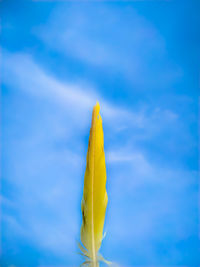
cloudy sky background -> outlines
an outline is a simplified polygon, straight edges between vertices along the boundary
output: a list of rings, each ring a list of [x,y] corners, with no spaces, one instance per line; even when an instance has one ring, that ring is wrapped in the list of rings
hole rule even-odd
[[[101,251],[104,257],[121,266],[185,266],[198,267],[198,136],[199,36],[198,1],[184,1],[122,1],[112,2],[102,1],[88,2],[75,1],[1,1],[1,90],[2,127],[1,218],[1,266],[31,267],[78,266],[82,262],[77,246],[80,236],[81,215],[80,208],[92,109],[98,99],[100,103],[104,130],[107,171],[107,190],[109,199],[105,226],[106,236],[103,241]]]

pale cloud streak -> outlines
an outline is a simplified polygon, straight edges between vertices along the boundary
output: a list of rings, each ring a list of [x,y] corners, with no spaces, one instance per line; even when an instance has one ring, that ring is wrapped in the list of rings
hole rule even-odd
[[[144,123],[144,115],[142,112],[138,113],[134,113],[126,109],[115,106],[102,98],[97,92],[96,88],[85,87],[84,84],[65,83],[58,80],[39,66],[29,54],[21,54],[19,53],[13,54],[6,52],[4,54],[4,64],[3,83],[11,86],[16,89],[17,88],[26,92],[34,96],[46,99],[50,99],[58,104],[63,106],[66,110],[71,111],[71,117],[81,116],[84,122],[84,117],[90,113],[96,101],[99,101],[102,108],[102,113],[105,119],[110,122],[117,118],[119,123],[130,122],[132,126],[143,127]],[[82,124],[82,119],[78,121]]]
[[[126,129],[130,131],[134,129],[142,129],[146,132],[150,131],[152,120],[160,120],[159,114],[165,114],[165,119],[173,120],[178,118],[172,112],[168,111],[155,110],[148,115],[142,109],[139,113],[134,113],[127,109],[122,108],[106,101],[103,97],[99,95],[94,87],[88,88],[79,83],[62,82],[49,73],[36,63],[32,56],[24,53],[18,53],[14,54],[4,51],[3,56],[4,71],[3,74],[3,84],[15,90],[21,90],[27,94],[40,99],[45,102],[50,100],[57,107],[62,107],[62,117],[67,117],[67,121],[68,137],[64,130],[61,136],[65,134],[65,140],[70,140],[74,144],[73,149],[55,150],[46,150],[47,138],[54,138],[59,139],[61,135],[57,135],[57,123],[54,129],[54,133],[33,133],[22,140],[16,140],[15,147],[16,151],[23,150],[26,155],[32,150],[32,158],[23,159],[20,164],[15,159],[15,154],[11,155],[12,167],[14,176],[7,179],[20,190],[21,194],[18,198],[15,208],[19,213],[22,221],[18,222],[15,218],[11,218],[6,215],[4,220],[25,236],[35,244],[43,248],[48,249],[56,254],[67,255],[73,258],[73,251],[68,254],[67,250],[72,247],[75,252],[76,244],[73,237],[79,235],[78,215],[76,211],[76,207],[81,191],[80,170],[84,171],[83,162],[84,155],[75,152],[77,146],[81,146],[80,140],[71,138],[74,132],[84,128],[90,123],[91,110],[97,99],[100,103],[102,108],[102,114],[105,122],[110,128],[110,134]],[[128,180],[125,187],[123,184],[124,178],[123,173],[113,174],[116,178],[116,182],[112,190],[116,191],[116,195],[121,196],[117,193],[119,187],[123,185],[123,195],[142,183],[150,177],[154,180],[153,178],[156,173],[156,170],[142,152],[126,147],[115,149],[113,143],[106,152],[106,157],[108,161],[108,166],[119,163],[127,165],[128,170],[141,178],[138,181],[133,183],[130,177],[126,174]],[[55,180],[45,175],[46,170],[50,169],[52,164],[63,167],[62,168],[67,171]],[[38,207],[43,208],[49,212],[56,221],[48,222],[49,216],[43,217],[40,213],[38,216]],[[50,113],[45,122],[53,126],[55,122]],[[40,154],[32,148],[33,144],[46,152],[46,154]],[[69,209],[74,219],[70,222],[68,214],[62,212]],[[73,179],[78,179],[75,184]],[[64,121],[60,121],[64,126]],[[73,224],[75,220],[78,224]],[[73,203],[73,211],[71,205]],[[32,189],[30,192],[30,185]]]
[[[107,213],[107,235],[103,243],[104,256],[111,260],[117,260],[121,266],[166,262],[173,262],[177,259],[186,260],[189,254],[192,260],[195,247],[190,245],[196,234],[197,171],[193,170],[196,165],[190,162],[195,158],[191,149],[196,140],[191,133],[194,129],[189,117],[193,115],[189,108],[182,112],[186,100],[176,101],[182,97],[192,100],[192,93],[186,96],[187,78],[179,83],[184,73],[172,51],[168,51],[169,47],[176,53],[173,39],[168,43],[166,31],[150,17],[155,14],[148,10],[148,15],[144,17],[145,9],[136,9],[136,5],[124,4],[101,3],[93,5],[82,3],[77,4],[70,2],[37,9],[40,13],[36,17],[32,3],[24,14],[19,12],[10,21],[11,28],[4,29],[4,45],[6,50],[2,49],[2,67],[3,109],[3,173],[4,189],[2,199],[2,220],[5,236],[5,247],[8,252],[6,257],[15,256],[15,248],[21,260],[32,261],[24,252],[24,243],[31,247],[31,256],[35,248],[43,259],[37,266],[49,263],[53,264],[49,258],[52,254],[65,266],[79,265],[76,242],[80,237],[81,213],[80,207],[92,108],[98,99],[100,103],[104,131],[107,174],[107,187],[109,199]],[[184,239],[185,251],[180,245]],[[175,31],[179,34],[181,29],[178,27]],[[18,35],[16,42],[10,42]],[[186,66],[181,67],[187,72]]]
[[[136,12],[134,8],[128,6],[125,13],[116,8],[111,10],[107,5],[102,3],[98,8],[89,6],[87,12],[80,7],[70,4],[64,8],[58,8],[52,13],[47,25],[35,28],[33,33],[49,47],[61,53],[66,56],[72,56],[80,61],[97,67],[101,69],[103,67],[107,73],[116,73],[131,83],[135,90],[148,90],[153,87],[155,89],[161,89],[179,79],[183,74],[180,68],[168,59],[165,41],[156,28],[147,20],[141,15]],[[156,78],[154,71],[159,68]]]
[[[101,111],[104,119],[116,129],[124,129],[128,125],[132,127],[148,129],[149,130],[152,128],[151,121],[163,119],[171,121],[175,121],[179,116],[172,111],[158,108],[149,112],[149,110],[145,111],[145,108],[142,107],[139,111],[133,112],[129,109],[113,105],[107,101],[97,92],[97,88],[87,86],[83,83],[62,82],[57,79],[51,74],[39,66],[29,54],[17,53],[14,54],[4,51],[3,64],[4,64],[3,73],[3,83],[13,87],[13,90],[20,89],[34,96],[44,99],[50,99],[67,110],[71,117],[78,118],[78,117],[83,119],[79,120],[80,126],[84,124],[97,100],[99,101],[102,108]]]

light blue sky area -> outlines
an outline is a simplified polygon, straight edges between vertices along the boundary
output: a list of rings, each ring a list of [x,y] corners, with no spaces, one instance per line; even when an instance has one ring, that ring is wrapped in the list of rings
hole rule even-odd
[[[1,42],[2,132],[1,226],[2,236],[1,267],[55,267],[78,266],[83,261],[78,253],[77,243],[80,239],[81,213],[80,208],[92,109],[98,99],[100,103],[104,130],[107,171],[107,189],[109,198],[105,226],[106,236],[103,241],[101,251],[104,257],[116,263],[114,266],[127,267],[137,266],[172,267],[177,266],[198,267],[198,261],[198,95],[199,73],[199,36],[198,1],[151,1],[83,2],[1,1]]]

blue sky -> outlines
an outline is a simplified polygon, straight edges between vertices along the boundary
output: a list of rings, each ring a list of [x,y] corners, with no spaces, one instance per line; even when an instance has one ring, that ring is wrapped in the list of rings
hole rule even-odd
[[[116,266],[124,267],[139,266],[179,266],[198,267],[199,242],[198,231],[198,98],[199,76],[199,36],[198,1],[181,1],[86,1],[1,1],[1,90],[2,127],[1,218],[1,266],[29,267],[78,266],[83,261],[78,253],[77,241],[79,241],[81,220],[80,203],[82,196],[83,184],[92,108],[96,101],[100,102],[104,131],[107,175],[108,206],[105,226],[106,236],[103,241],[101,251],[104,257],[114,262]]]

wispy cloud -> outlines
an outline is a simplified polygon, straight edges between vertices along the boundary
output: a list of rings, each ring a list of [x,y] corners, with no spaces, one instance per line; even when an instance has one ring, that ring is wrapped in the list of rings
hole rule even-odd
[[[3,82],[8,85],[12,86],[14,90],[22,90],[34,96],[44,99],[50,99],[62,106],[67,110],[71,110],[70,115],[74,117],[81,116],[82,120],[78,120],[79,124],[85,121],[85,115],[87,117],[90,113],[93,106],[98,99],[102,107],[102,112],[104,119],[109,121],[109,123],[114,122],[117,118],[117,123],[112,123],[114,125],[119,129],[123,129],[127,123],[133,127],[143,128],[147,128],[147,121],[162,118],[163,120],[163,116],[168,120],[176,120],[178,116],[177,114],[170,110],[163,110],[160,108],[153,109],[150,113],[142,107],[142,109],[134,113],[128,109],[114,105],[105,100],[98,92],[97,88],[85,86],[84,83],[78,83],[62,82],[57,79],[50,73],[39,66],[34,60],[31,55],[20,53],[12,54],[4,51],[4,55]]]
[[[84,84],[73,84],[59,81],[49,73],[40,67],[33,59],[30,55],[17,53],[15,54],[11,54],[7,52],[4,52],[4,69],[3,82],[11,86],[17,91],[17,88],[37,97],[50,99],[62,106],[67,110],[71,110],[71,116],[75,117],[81,115],[82,120],[79,120],[80,125],[84,120],[85,115],[90,113],[92,108],[98,99],[102,107],[102,113],[105,119],[110,121],[118,118],[118,127],[120,127],[120,123],[129,121],[134,126],[143,127],[144,123],[144,115],[142,112],[138,113],[134,113],[122,107],[115,106],[104,99],[97,92],[96,88],[89,87],[85,87]],[[10,79],[11,75],[13,79]]]
[[[49,47],[60,52],[64,55],[68,56],[72,56],[82,62],[93,65],[98,67],[100,72],[102,67],[110,74],[116,73],[131,83],[135,90],[148,90],[154,88],[161,89],[174,82],[182,76],[182,71],[179,66],[169,60],[167,56],[167,51],[164,38],[159,33],[153,25],[141,15],[137,13],[133,7],[127,7],[125,12],[118,8],[111,8],[103,2],[101,5],[91,7],[89,5],[87,9],[82,9],[81,6],[70,4],[64,7],[57,7],[51,15],[47,25],[38,27],[34,31],[35,35],[45,42]],[[155,77],[155,71],[159,69],[156,73],[156,80]]]
[[[42,130],[37,127],[38,131],[24,136],[21,140],[17,140],[11,149],[9,158],[12,167],[8,179],[21,193],[15,196],[15,210],[18,214],[19,221],[6,215],[4,219],[16,232],[20,233],[38,247],[49,250],[58,255],[71,258],[72,263],[75,258],[76,244],[75,237],[79,238],[79,228],[80,214],[78,210],[82,189],[81,180],[84,169],[85,150],[77,148],[83,146],[81,137],[72,138],[75,132],[89,127],[92,107],[98,99],[101,104],[105,126],[110,128],[110,134],[118,136],[118,132],[124,132],[128,137],[121,136],[117,146],[113,138],[106,150],[106,156],[109,175],[116,179],[110,190],[111,201],[122,204],[116,209],[115,203],[110,211],[111,216],[110,221],[113,226],[109,230],[113,238],[117,236],[119,242],[130,244],[127,238],[131,236],[136,242],[139,238],[151,240],[151,231],[155,223],[144,224],[151,217],[153,222],[174,212],[173,203],[177,204],[177,183],[174,183],[176,189],[170,194],[173,201],[169,203],[166,198],[166,192],[163,188],[165,184],[168,185],[173,178],[180,182],[181,173],[162,168],[158,165],[154,165],[140,149],[130,143],[135,131],[141,128],[145,136],[154,131],[159,131],[166,122],[177,123],[178,115],[169,110],[163,110],[159,107],[150,111],[143,108],[137,113],[109,102],[92,87],[86,87],[81,84],[74,84],[61,81],[44,69],[28,54],[18,53],[14,54],[4,51],[3,56],[3,84],[14,90],[23,92],[35,99],[41,99],[42,103],[50,101],[48,116],[45,114],[45,123],[42,123]],[[134,231],[119,230],[126,222],[122,219],[117,222],[117,216],[123,216],[124,211],[123,207],[128,199],[139,191],[145,196],[145,184],[156,188],[161,186],[164,196],[162,205],[169,205],[169,210],[166,208],[159,213],[151,212],[145,215],[135,207],[134,211],[138,219],[134,219],[139,235]],[[185,172],[178,187],[183,189],[191,186],[187,181],[191,174]],[[54,111],[50,111],[51,106],[61,107],[61,113],[57,116],[52,116]],[[70,143],[70,147],[55,145],[54,139],[59,143],[61,138]],[[134,216],[131,210],[127,211],[130,206],[131,200],[126,209],[131,224]],[[23,151],[23,160],[18,161],[16,155]],[[62,129],[58,131],[59,125],[67,125],[67,133]],[[29,154],[29,158],[24,158],[25,154]],[[143,201],[144,209],[148,208]],[[187,231],[183,228],[183,235]],[[58,124],[58,118],[62,121]],[[155,198],[151,203],[155,204]],[[36,118],[37,123],[40,118]],[[143,226],[140,221],[144,221]],[[123,168],[118,167],[122,164]]]
[[[83,180],[92,108],[96,101],[100,102],[104,130],[107,173],[108,206],[105,229],[107,233],[102,246],[101,251],[105,257],[122,266],[172,266],[177,265],[198,266],[198,204],[197,141],[197,128],[193,121],[197,120],[193,90],[193,80],[192,76],[195,72],[184,53],[193,49],[191,38],[181,40],[183,24],[184,15],[173,11],[176,5],[167,5],[166,11],[164,6],[123,3],[77,3],[65,1],[67,3],[46,4],[32,3],[24,5],[14,15],[14,4],[6,5],[3,31],[2,68],[2,140],[3,146],[2,160],[3,164],[2,177],[3,187],[1,200],[4,258],[10,265],[23,266],[61,266],[78,266],[80,258],[76,255],[77,249],[76,240],[79,240],[81,219],[80,205],[83,187]],[[39,253],[35,256],[37,263],[31,260],[35,250]],[[53,263],[51,256],[57,258]],[[26,253],[26,247],[30,252]]]

